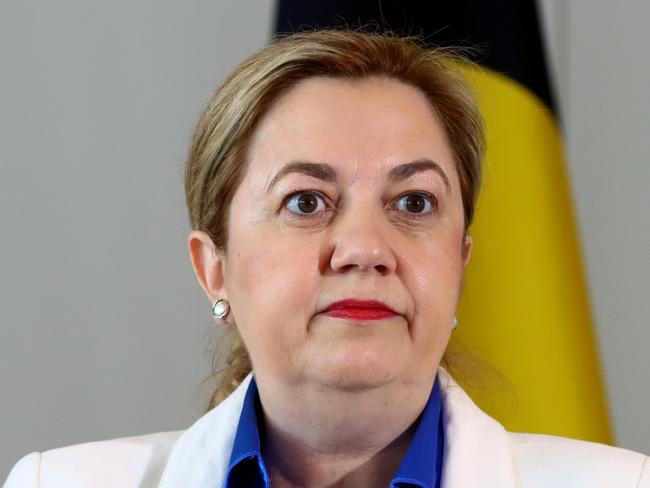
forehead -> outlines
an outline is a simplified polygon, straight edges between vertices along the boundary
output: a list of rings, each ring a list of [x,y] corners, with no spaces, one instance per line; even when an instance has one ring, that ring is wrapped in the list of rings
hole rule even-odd
[[[398,164],[421,159],[432,159],[453,173],[453,158],[442,123],[423,93],[419,89],[390,78],[376,77],[353,81],[321,77],[304,80],[280,97],[260,122],[253,138],[249,153],[249,169],[255,168],[266,175],[291,161],[327,162],[343,171],[353,166],[360,172],[386,172]]]

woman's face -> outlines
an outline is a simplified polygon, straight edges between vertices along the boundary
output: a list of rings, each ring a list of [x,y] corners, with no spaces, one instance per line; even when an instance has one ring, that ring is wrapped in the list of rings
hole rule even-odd
[[[430,381],[446,347],[461,288],[462,275],[472,244],[464,239],[463,209],[457,171],[441,122],[419,90],[397,81],[380,77],[358,82],[314,77],[297,85],[277,101],[258,126],[250,147],[247,171],[230,207],[228,251],[223,264],[223,294],[230,300],[232,317],[250,354],[257,379],[290,384],[309,383],[350,390],[376,387],[392,382],[408,383]],[[352,309],[327,314],[329,304],[348,299],[381,301],[396,313],[377,313],[378,319]]]

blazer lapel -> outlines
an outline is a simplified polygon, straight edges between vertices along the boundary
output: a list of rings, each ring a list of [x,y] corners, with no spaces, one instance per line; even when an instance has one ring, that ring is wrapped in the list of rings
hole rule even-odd
[[[159,488],[219,488],[223,487],[241,411],[246,391],[253,375],[249,374],[236,390],[221,403],[198,420],[179,438],[172,451],[162,476]]]
[[[514,488],[515,483],[508,435],[503,426],[479,409],[445,369],[439,367],[438,374],[440,379],[443,404],[443,420],[445,432],[445,444],[442,479],[441,488]]]

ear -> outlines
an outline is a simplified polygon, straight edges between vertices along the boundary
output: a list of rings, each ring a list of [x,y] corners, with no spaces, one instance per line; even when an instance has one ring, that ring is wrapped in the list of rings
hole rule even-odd
[[[463,266],[465,269],[469,262],[471,255],[473,247],[473,238],[467,233],[464,238],[464,243],[463,241],[462,250]]]
[[[216,249],[212,240],[206,232],[193,230],[188,237],[188,247],[193,269],[198,280],[202,288],[212,304],[218,299],[227,299],[227,293],[225,289],[224,270],[225,264],[224,259]]]

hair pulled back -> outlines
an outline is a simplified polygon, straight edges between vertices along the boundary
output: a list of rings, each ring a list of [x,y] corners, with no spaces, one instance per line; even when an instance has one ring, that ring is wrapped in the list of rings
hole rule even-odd
[[[481,164],[484,148],[484,130],[482,117],[460,72],[460,66],[467,62],[455,55],[453,50],[429,47],[417,39],[393,35],[343,30],[320,30],[294,34],[275,41],[240,64],[214,93],[203,112],[194,131],[185,169],[186,202],[192,229],[206,231],[218,250],[225,253],[228,241],[229,208],[234,195],[245,174],[248,146],[258,123],[278,98],[304,79],[315,77],[330,77],[355,81],[377,76],[391,78],[420,89],[442,121],[455,161],[460,183],[464,212],[465,230],[471,224],[480,186]],[[235,327],[229,327],[213,360],[213,375],[216,385],[209,404],[210,409],[233,391],[251,370],[250,359]]]

